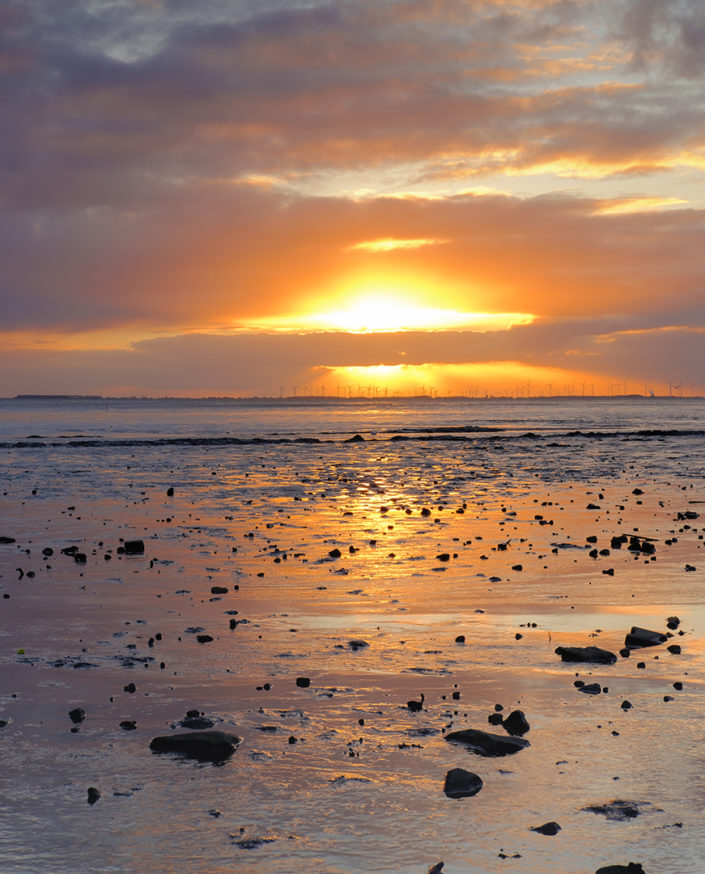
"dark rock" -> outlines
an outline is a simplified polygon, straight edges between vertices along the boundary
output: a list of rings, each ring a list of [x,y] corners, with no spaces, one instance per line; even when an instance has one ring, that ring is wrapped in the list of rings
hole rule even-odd
[[[297,677],[295,681],[297,687],[306,688],[310,686],[310,678],[306,677]]]
[[[592,683],[588,684],[584,684],[579,687],[579,691],[586,694],[593,695],[597,695],[601,693],[602,689],[599,683]]]
[[[348,644],[351,649],[355,651],[359,649],[368,647],[370,645],[366,641],[359,639],[353,639],[355,640],[350,640]]]
[[[215,724],[214,720],[207,717],[203,714],[196,710],[189,710],[184,718],[177,723],[180,727],[196,730],[202,730],[212,728]]]
[[[119,724],[123,730],[128,731],[136,730],[137,724],[135,720],[122,720]]]
[[[473,729],[466,729],[446,734],[445,740],[463,745],[473,752],[484,757],[496,757],[513,754],[529,746],[529,741],[522,738],[511,736],[500,736]]]
[[[465,635],[460,635],[456,636],[455,641],[457,643],[465,643],[466,640]]]
[[[522,736],[530,730],[530,726],[522,710],[514,710],[501,722],[504,728],[511,736]]]
[[[136,540],[125,541],[123,545],[125,555],[140,555],[144,554],[144,541],[140,539]]]
[[[340,550],[341,549],[335,548],[331,550],[330,550],[328,554],[330,558],[340,558],[342,554]]]
[[[97,788],[93,787],[89,787],[87,791],[87,803],[91,805],[95,804],[101,796],[100,792]]]
[[[445,795],[450,798],[457,799],[476,795],[483,788],[483,782],[479,776],[473,773],[460,768],[455,768],[448,771],[445,778],[444,789]]]
[[[646,874],[641,864],[630,862],[626,865],[620,865],[622,864],[604,866],[597,870],[594,874]]]
[[[631,702],[626,699],[622,701],[621,705],[620,705],[623,710],[627,710],[632,708],[632,706]]]
[[[660,645],[667,640],[667,636],[663,633],[634,626],[625,638],[625,646],[631,649],[642,648]]]
[[[11,544],[16,542],[16,539],[8,536],[0,536],[0,544]]]
[[[87,554],[79,552],[74,552],[73,556],[75,563],[80,564],[87,564]]]
[[[672,654],[680,654],[681,652],[681,646],[677,644],[672,644],[667,647],[667,651]]]
[[[538,833],[549,836],[555,836],[561,829],[560,825],[556,821],[551,821],[537,827],[532,827],[531,830]]]
[[[667,627],[671,630],[676,630],[680,624],[680,617],[672,616],[667,618]]]
[[[84,721],[86,715],[84,709],[79,707],[71,710],[68,714],[69,717],[74,724],[79,724]]]
[[[219,731],[195,731],[155,737],[150,744],[150,749],[156,753],[175,753],[201,761],[209,761],[215,763],[225,762],[233,753],[242,739],[230,733]]]
[[[436,556],[437,561],[446,562],[450,560],[450,554],[448,553],[441,553]]]
[[[583,808],[583,810],[603,815],[608,819],[614,821],[627,821],[637,817],[643,812],[640,808],[645,804],[641,802],[627,801],[617,799],[601,805],[593,805]]]
[[[136,691],[136,685],[132,682],[131,682],[125,686],[124,687],[124,691],[130,694],[134,694]]]
[[[214,638],[207,634],[198,634],[195,639],[201,644],[212,642]]]
[[[42,555],[46,557],[51,557],[53,554],[53,549],[49,547],[47,547],[42,550]]]
[[[214,595],[220,595],[225,594],[229,591],[227,587],[219,586],[212,586],[210,592]]]
[[[173,497],[174,495],[174,487],[169,487],[166,493],[168,497]]]
[[[444,862],[441,861],[431,866],[428,870],[427,874],[441,874],[444,867]]]
[[[492,725],[501,725],[503,722],[503,718],[500,713],[495,712],[488,715],[488,722]]]
[[[605,664],[614,664],[617,660],[617,656],[613,653],[595,646],[581,647],[566,647],[560,646],[555,649],[555,653],[561,656],[562,661],[567,662],[583,662]]]

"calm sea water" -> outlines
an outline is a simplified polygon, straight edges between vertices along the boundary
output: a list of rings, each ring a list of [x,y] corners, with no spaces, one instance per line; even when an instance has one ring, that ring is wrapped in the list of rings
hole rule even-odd
[[[497,428],[508,434],[529,430],[542,434],[558,434],[578,429],[591,431],[698,430],[705,428],[705,399],[649,398],[577,398],[545,399],[466,399],[462,398],[358,399],[131,399],[0,399],[0,433],[4,441],[10,440],[85,436],[104,439],[187,436],[202,437],[299,437],[344,438],[356,434],[382,436],[409,428],[432,431],[441,427]]]

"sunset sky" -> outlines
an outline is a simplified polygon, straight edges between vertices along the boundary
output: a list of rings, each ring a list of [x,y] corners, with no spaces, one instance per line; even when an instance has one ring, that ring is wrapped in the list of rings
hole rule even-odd
[[[487,3],[458,0],[121,0],[7,0],[0,8],[0,75],[2,83],[0,258],[0,393],[86,393],[112,395],[261,395],[414,391],[460,394],[705,393],[705,7],[701,0],[493,0]]]

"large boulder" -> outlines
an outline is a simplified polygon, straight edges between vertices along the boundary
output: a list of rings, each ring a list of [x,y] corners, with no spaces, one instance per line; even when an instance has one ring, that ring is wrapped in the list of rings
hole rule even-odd
[[[466,729],[449,733],[444,738],[448,741],[461,744],[473,752],[484,757],[498,757],[513,754],[529,746],[529,741],[519,737],[494,735],[480,730]]]
[[[226,732],[215,730],[193,731],[155,737],[150,744],[150,749],[156,753],[175,753],[202,761],[207,761],[218,763],[226,761],[233,753],[241,741],[241,738]]]
[[[555,653],[561,656],[562,661],[567,662],[581,662],[605,664],[614,664],[617,660],[617,656],[613,653],[595,646],[579,647],[568,647],[560,646],[555,649]]]
[[[642,648],[660,645],[666,642],[668,638],[666,634],[634,626],[625,638],[625,646],[630,649]]]

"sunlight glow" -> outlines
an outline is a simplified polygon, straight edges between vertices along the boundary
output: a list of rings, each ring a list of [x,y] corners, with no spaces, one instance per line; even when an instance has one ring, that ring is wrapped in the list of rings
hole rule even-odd
[[[448,241],[441,239],[424,238],[414,239],[393,239],[379,239],[370,241],[366,241],[354,244],[348,247],[348,251],[365,251],[373,253],[387,252],[395,250],[410,250],[430,246],[442,244]]]
[[[235,328],[254,331],[298,332],[316,332],[325,331],[355,333],[383,333],[421,331],[465,330],[481,331],[505,330],[515,325],[526,325],[534,321],[535,316],[527,313],[496,313],[466,312],[411,304],[388,294],[368,294],[356,298],[344,307],[303,315],[253,319],[238,324]]]

